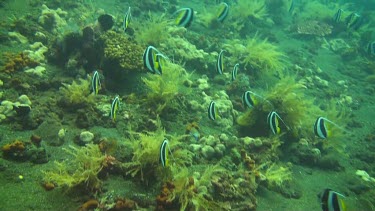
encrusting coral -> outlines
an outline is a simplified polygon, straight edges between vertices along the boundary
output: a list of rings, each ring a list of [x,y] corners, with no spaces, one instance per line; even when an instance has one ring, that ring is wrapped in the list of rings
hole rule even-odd
[[[143,66],[142,60],[143,48],[134,41],[133,41],[128,38],[123,34],[112,31],[108,31],[99,37],[103,43],[104,47],[104,59],[105,59],[104,63],[108,65],[108,68],[104,68],[104,71],[114,71],[110,70],[119,66],[122,70],[126,72],[131,71],[138,71],[142,70]]]
[[[30,58],[28,54],[23,52],[21,52],[17,54],[11,53],[7,53],[7,52],[3,54],[4,58],[4,62],[3,62],[1,71],[5,72],[6,73],[13,73],[18,71],[22,71],[23,69],[27,67],[31,68],[36,67],[39,63],[36,61]]]
[[[68,12],[64,11],[59,8],[55,10],[48,8],[44,3],[42,6],[42,12],[38,19],[38,22],[47,30],[54,33],[57,33],[63,30],[63,29],[67,24],[67,23],[64,19],[65,16],[67,16]]]
[[[101,153],[98,145],[92,144],[88,144],[84,147],[78,148],[73,146],[69,146],[69,149],[64,149],[67,153],[73,156],[73,159],[68,159],[62,162],[56,161],[54,163],[54,170],[42,172],[44,173],[44,181],[53,183],[60,187],[63,186],[69,188],[71,188],[84,183],[92,190],[96,190],[100,189],[101,183],[100,179],[98,177],[98,173],[102,170],[106,156]]]
[[[16,140],[11,143],[5,144],[7,145],[2,146],[1,150],[2,150],[4,157],[14,156],[14,154],[23,154],[26,148],[24,142],[17,140]]]

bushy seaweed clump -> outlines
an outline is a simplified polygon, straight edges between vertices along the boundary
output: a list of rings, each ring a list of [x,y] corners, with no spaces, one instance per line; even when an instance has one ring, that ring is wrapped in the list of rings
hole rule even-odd
[[[267,8],[264,0],[255,0],[251,1],[245,0],[240,0],[235,4],[234,4],[230,10],[230,16],[228,17],[229,21],[227,22],[228,24],[233,30],[238,31],[249,29],[253,25],[256,23],[264,23],[264,21],[267,17],[268,16],[267,12]]]
[[[164,129],[161,126],[160,120],[158,120],[157,125],[157,130],[153,132],[141,133],[137,133],[133,135],[132,139],[132,146],[133,156],[131,161],[123,164],[126,170],[126,174],[130,174],[133,177],[140,175],[142,181],[144,179],[144,175],[149,176],[151,170],[151,175],[153,175],[155,170],[159,165],[159,152],[161,144],[165,137],[166,133]]]
[[[189,176],[189,172],[187,168],[178,169],[178,172],[174,172],[173,183],[175,187],[173,194],[170,195],[168,200],[172,202],[177,199],[180,205],[180,210],[224,210],[225,204],[219,202],[215,202],[210,194],[209,189],[212,188],[211,179],[213,174],[221,172],[226,170],[216,165],[214,166],[208,166],[202,175],[195,173],[194,176]]]
[[[294,77],[287,76],[282,79],[267,93],[264,96],[266,100],[259,100],[259,103],[237,118],[237,124],[260,131],[263,129],[263,135],[269,131],[269,127],[265,124],[268,113],[272,111],[276,111],[289,128],[288,133],[292,133],[294,137],[296,137],[313,133],[311,129],[316,117],[321,111],[317,106],[313,104],[313,99],[309,99],[305,97],[304,92],[306,88],[302,83],[296,82]],[[284,133],[288,129],[279,121],[281,127],[284,127]]]
[[[238,0],[236,5],[235,3],[232,10],[232,11],[236,11],[230,14],[233,16],[233,19],[238,21],[245,22],[249,20],[249,18],[257,19],[261,20],[265,18],[267,15],[267,10],[265,0],[255,0],[251,1],[245,0]]]
[[[180,145],[179,138],[177,137],[172,137],[168,136],[169,144],[167,148],[168,152],[169,165],[162,167],[160,160],[160,147],[163,141],[167,135],[165,131],[161,125],[160,118],[156,122],[157,129],[153,132],[141,133],[134,133],[132,139],[132,144],[133,156],[131,161],[123,164],[126,170],[126,174],[129,174],[133,177],[140,176],[141,180],[148,180],[152,179],[156,176],[159,176],[163,178],[168,177],[171,169],[175,168],[175,166],[191,165],[193,156],[191,152],[178,146]],[[164,173],[160,170],[163,168],[167,169]]]
[[[163,71],[162,75],[150,74],[146,77],[143,77],[142,80],[145,84],[147,88],[147,97],[146,101],[152,105],[154,111],[158,114],[162,112],[164,108],[171,105],[170,103],[173,98],[179,93],[183,83],[186,79],[188,77],[185,70],[180,66],[167,61],[163,67]]]
[[[135,23],[134,29],[136,30],[135,35],[135,39],[138,44],[144,45],[148,45],[159,46],[162,42],[170,37],[169,33],[168,28],[172,24],[166,19],[164,14],[160,15],[161,14],[152,14],[149,12],[148,16],[149,18],[144,21],[141,22],[143,23]]]
[[[263,175],[265,178],[267,185],[268,188],[272,190],[279,190],[284,186],[286,182],[288,182],[292,180],[292,172],[289,167],[285,166],[277,165],[279,164],[272,163],[263,173]]]
[[[74,157],[71,159],[67,159],[63,162],[55,161],[53,170],[44,172],[44,181],[56,184],[57,186],[71,188],[81,184],[84,184],[92,190],[97,190],[101,187],[101,182],[97,175],[101,171],[103,162],[105,160],[105,156],[101,153],[99,147],[93,144],[88,144],[84,147],[78,148],[73,146],[69,146],[69,149],[63,149],[68,153]]]
[[[63,83],[63,87],[60,88],[61,96],[60,103],[66,107],[73,109],[79,108],[81,107],[85,107],[94,103],[94,95],[90,93],[90,81],[88,80],[81,79],[74,81],[70,84]]]
[[[276,71],[280,71],[284,68],[285,56],[281,51],[279,51],[277,46],[267,41],[267,39],[261,40],[257,34],[252,38],[248,38],[244,44],[239,40],[232,40],[227,42],[223,47],[231,53],[233,60],[241,61],[245,69],[250,70],[254,70],[259,73],[262,73]]]
[[[337,6],[335,3],[335,7],[327,7],[327,5],[319,2],[320,1],[308,1],[304,6],[304,12],[299,14],[301,20],[315,20],[319,21],[331,19],[335,13],[340,7],[337,3]],[[345,8],[341,8],[342,9],[347,9]]]

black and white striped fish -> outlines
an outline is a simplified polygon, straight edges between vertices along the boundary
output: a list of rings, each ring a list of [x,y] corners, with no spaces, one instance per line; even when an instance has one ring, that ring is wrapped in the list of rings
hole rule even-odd
[[[123,22],[123,31],[126,32],[126,31],[129,26],[131,15],[131,7],[129,7],[124,17]]]
[[[194,16],[194,10],[191,8],[182,8],[178,10],[173,14],[178,16],[176,17],[175,21],[176,25],[181,26],[187,28],[190,26],[193,20]]]
[[[224,67],[223,62],[223,56],[224,50],[221,50],[218,56],[216,64],[216,68],[217,72],[221,75],[223,74]]]
[[[166,59],[166,57],[162,54],[156,48],[152,46],[148,46],[144,52],[143,57],[143,61],[145,68],[147,68],[148,71],[154,74],[157,74],[162,75],[162,64],[164,59]]]
[[[344,211],[346,210],[346,206],[344,200],[342,199],[346,197],[344,195],[334,191],[330,189],[326,189],[320,194],[322,196],[320,197],[322,209],[324,211]]]
[[[233,82],[236,78],[238,73],[239,66],[238,62],[237,64],[235,64],[231,74],[231,78]]]
[[[341,8],[339,9],[338,10],[335,14],[333,18],[334,22],[338,23],[339,22],[340,22],[342,15],[343,11],[344,12]]]
[[[208,108],[208,117],[209,119],[215,121],[218,116],[218,112],[215,106],[216,106],[215,102],[213,101],[211,101]]]
[[[96,96],[98,93],[99,89],[101,85],[100,80],[100,75],[98,71],[94,71],[94,73],[92,77],[91,82],[92,91]]]
[[[223,2],[220,5],[219,11],[217,16],[217,20],[220,22],[223,22],[226,18],[228,16],[229,10],[229,5],[227,3]]]
[[[279,123],[279,120],[281,120],[283,124],[284,124],[287,129],[289,129],[288,127],[280,116],[274,111],[272,111],[268,114],[267,119],[267,124],[269,124],[269,126],[273,134],[280,134],[281,130]]]
[[[159,159],[163,167],[165,167],[169,165],[168,152],[169,147],[169,143],[167,139],[165,137],[160,147],[160,157]]]
[[[118,109],[119,111],[120,105],[120,100],[118,94],[113,100],[111,106],[110,116],[112,120],[112,121],[116,121],[117,113]]]

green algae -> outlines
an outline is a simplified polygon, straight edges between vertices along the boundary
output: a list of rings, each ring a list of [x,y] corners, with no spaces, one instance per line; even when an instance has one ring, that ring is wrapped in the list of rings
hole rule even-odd
[[[54,161],[54,169],[49,171],[44,171],[44,181],[54,183],[59,187],[66,188],[70,189],[81,184],[85,184],[89,189],[94,190],[100,189],[102,183],[98,176],[99,173],[103,167],[103,164],[105,157],[100,151],[98,146],[93,144],[87,144],[85,147],[79,148],[73,146],[69,146],[69,149],[64,149],[67,153],[74,157],[73,159],[65,162]]]

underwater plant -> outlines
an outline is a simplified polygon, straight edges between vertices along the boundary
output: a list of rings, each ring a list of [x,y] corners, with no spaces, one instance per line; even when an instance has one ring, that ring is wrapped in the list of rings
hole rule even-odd
[[[133,135],[132,139],[132,143],[133,156],[131,161],[123,164],[126,170],[126,174],[130,174],[133,177],[140,175],[142,181],[144,179],[144,175],[148,175],[151,173],[143,171],[154,171],[158,167],[159,163],[159,155],[160,146],[165,137],[166,133],[164,129],[160,126],[162,125],[159,119],[157,122],[157,127],[156,131],[152,132],[142,133],[137,133]],[[134,135],[140,136],[136,140]]]
[[[84,183],[88,187],[92,190],[97,190],[101,187],[101,182],[98,177],[98,173],[102,170],[105,157],[100,151],[98,145],[92,144],[88,144],[84,147],[78,148],[70,145],[68,149],[63,148],[64,151],[73,156],[73,159],[66,159],[64,162],[54,161],[54,169],[50,171],[44,171],[44,182],[56,184],[57,186],[71,188]]]
[[[285,76],[273,87],[266,93],[264,95],[266,100],[261,100],[252,108],[248,110],[237,118],[237,123],[242,126],[253,128],[254,127],[258,129],[258,131],[262,131],[266,134],[269,129],[268,125],[265,125],[267,115],[272,110],[276,111],[283,120],[288,128],[288,131],[295,137],[297,137],[302,134],[305,135],[311,134],[311,128],[317,114],[322,113],[318,106],[314,105],[313,100],[305,97],[304,90],[307,88],[301,82],[297,82],[294,76]],[[283,129],[286,131],[287,127]]]
[[[267,187],[270,189],[277,189],[275,190],[282,188],[285,183],[292,180],[292,173],[289,167],[285,167],[274,163],[272,163],[265,171],[263,175],[265,178],[267,183]]]
[[[344,9],[342,10],[347,10],[347,5],[339,5],[338,3],[334,3],[329,6],[325,4],[318,1],[307,1],[303,8],[303,12],[299,13],[299,19],[302,20],[311,20],[322,21],[329,20],[333,19],[334,14],[336,13],[339,8]]]
[[[148,178],[154,178],[152,176],[169,177],[170,170],[175,168],[175,165],[180,166],[191,165],[193,156],[193,154],[189,151],[180,147],[175,150],[171,150],[176,148],[180,145],[178,137],[173,137],[168,138],[170,146],[167,146],[168,154],[167,156],[169,160],[168,163],[170,164],[163,167],[160,162],[160,148],[163,141],[167,135],[165,131],[162,127],[159,117],[156,121],[156,125],[157,129],[153,132],[141,133],[133,133],[132,138],[131,147],[133,151],[133,156],[131,161],[123,164],[123,166],[126,170],[126,174],[129,174],[133,177],[139,175],[141,180],[148,180]],[[165,171],[161,171],[162,168],[168,169]]]
[[[208,190],[212,187],[211,181],[211,177],[216,173],[224,171],[224,169],[218,165],[212,166],[205,167],[205,171],[200,175],[199,173],[195,173],[194,176],[189,176],[189,169],[185,168],[178,169],[178,171],[174,172],[173,183],[174,185],[173,194],[170,194],[168,201],[173,201],[176,199],[178,199],[181,211],[186,210],[225,210],[225,203],[215,202],[212,198]]]
[[[138,44],[145,45],[149,45],[158,46],[163,42],[168,39],[169,39],[170,35],[168,29],[171,25],[171,23],[165,18],[165,14],[160,15],[158,14],[152,14],[150,11],[148,14],[148,19],[147,19],[141,23],[137,22],[134,23],[135,33],[135,40]]]
[[[264,19],[267,15],[267,10],[265,0],[256,0],[252,1],[244,0],[239,0],[236,2],[238,3],[233,5],[232,11],[236,11],[230,14],[233,16],[234,21],[241,21],[243,22],[248,21],[249,18],[260,19],[258,20]]]
[[[165,107],[170,106],[171,101],[181,90],[181,86],[188,76],[186,73],[185,69],[177,64],[174,64],[168,61],[167,61],[163,67],[163,75],[152,74],[148,74],[147,77],[142,77],[142,80],[145,84],[147,88],[147,97],[146,101],[151,104],[152,104],[156,113],[159,114],[162,112]]]
[[[244,63],[244,68],[248,70],[250,69],[254,69],[259,72],[279,71],[283,69],[285,65],[283,64],[285,60],[285,54],[278,50],[278,47],[265,39],[261,40],[257,34],[252,38],[247,38],[244,45],[240,40],[236,39],[228,41],[224,44],[224,48],[232,54],[232,58],[236,60],[240,60],[243,65]]]
[[[70,84],[63,83],[63,87],[60,87],[61,96],[60,102],[67,107],[73,109],[87,106],[94,103],[94,95],[90,93],[90,81],[87,79],[81,79],[74,81]]]

